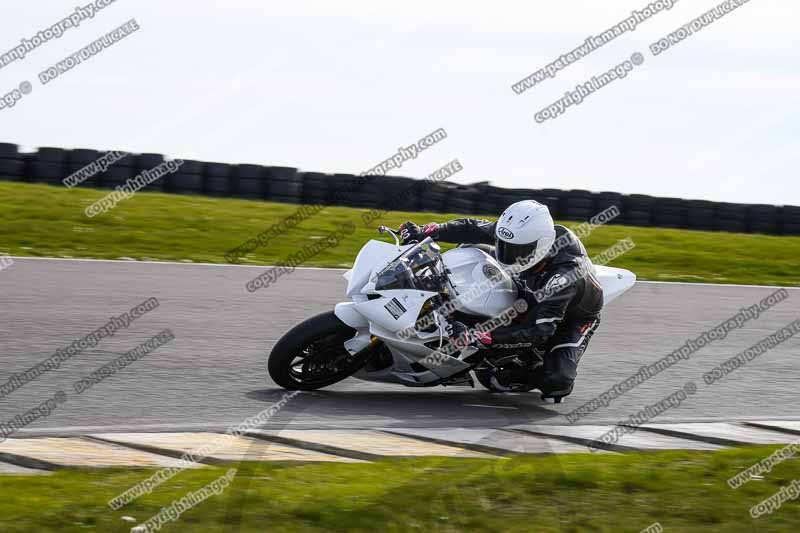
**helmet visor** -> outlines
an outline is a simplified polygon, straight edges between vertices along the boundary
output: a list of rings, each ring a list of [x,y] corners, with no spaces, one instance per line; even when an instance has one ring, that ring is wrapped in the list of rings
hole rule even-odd
[[[539,241],[527,244],[513,244],[496,238],[496,258],[501,263],[508,266],[518,263],[522,266],[531,266],[542,258],[536,258],[537,245]]]

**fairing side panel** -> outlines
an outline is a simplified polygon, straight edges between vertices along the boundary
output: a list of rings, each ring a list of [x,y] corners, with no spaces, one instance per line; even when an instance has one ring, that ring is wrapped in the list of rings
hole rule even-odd
[[[449,272],[449,276],[456,300],[463,311],[470,314],[487,317],[497,316],[513,305],[517,295],[516,289],[511,279],[495,259],[479,249],[466,247],[451,250],[442,254],[442,259]],[[493,282],[490,276],[499,280]]]

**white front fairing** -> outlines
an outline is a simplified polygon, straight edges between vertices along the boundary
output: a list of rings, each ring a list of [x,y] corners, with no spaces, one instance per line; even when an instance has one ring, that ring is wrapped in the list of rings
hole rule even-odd
[[[442,355],[435,364],[423,365],[412,368],[412,364],[417,363],[436,350],[424,344],[433,341],[437,347],[445,344],[447,321],[443,319],[439,320],[431,332],[416,332],[413,327],[422,314],[422,307],[438,293],[413,289],[375,290],[376,275],[391,262],[414,245],[399,246],[381,241],[371,240],[360,251],[351,270],[345,272],[344,277],[348,282],[346,294],[352,301],[338,304],[335,309],[336,316],[345,323],[357,330],[356,336],[344,344],[352,354],[367,346],[371,336],[381,339],[391,352],[394,362],[388,368],[373,372],[359,371],[354,377],[375,381],[401,383],[411,386],[420,386],[446,378],[470,367],[459,359],[476,352],[472,347],[457,354],[453,357]],[[405,339],[398,334],[402,331],[415,332]],[[442,255],[447,257],[452,251]]]
[[[381,241],[369,240],[362,248],[357,255],[352,269],[349,270],[343,275],[348,282],[346,296],[351,297],[358,294],[368,294],[370,281],[374,276],[394,259],[411,246],[399,246]],[[374,280],[371,285],[374,289]]]
[[[398,383],[410,386],[423,386],[439,383],[470,368],[463,359],[477,351],[471,347],[446,355],[436,350],[447,344],[447,318],[435,313],[436,321],[428,331],[419,331],[413,327],[421,317],[428,314],[422,308],[438,293],[415,289],[374,290],[377,274],[413,245],[401,246],[371,239],[360,251],[352,268],[343,275],[348,282],[346,295],[352,300],[335,305],[335,313],[338,318],[357,331],[356,335],[345,343],[345,348],[352,354],[368,346],[372,336],[380,339],[390,352],[392,361],[386,368],[369,369],[369,365],[353,376],[363,380]],[[515,286],[508,274],[496,260],[478,248],[468,246],[453,249],[440,255],[449,280],[447,290],[461,312],[480,317],[496,317],[513,305],[517,295]],[[597,265],[597,277],[604,290],[605,302],[609,303],[631,287],[635,281],[635,275],[625,270]],[[466,378],[447,380],[448,385],[468,385]],[[411,332],[411,336],[402,336],[401,332]]]

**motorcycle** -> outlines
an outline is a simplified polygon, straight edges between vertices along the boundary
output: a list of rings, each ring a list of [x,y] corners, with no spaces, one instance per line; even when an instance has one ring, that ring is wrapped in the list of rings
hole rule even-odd
[[[480,349],[474,344],[450,343],[455,322],[477,328],[498,317],[512,317],[517,291],[509,273],[482,245],[463,245],[445,252],[429,236],[419,242],[402,245],[396,231],[381,225],[378,232],[392,234],[395,244],[372,239],[361,248],[352,267],[343,276],[347,282],[346,296],[351,300],[337,304],[333,310],[308,319],[287,332],[273,347],[268,360],[269,375],[277,385],[289,390],[311,390],[326,387],[351,376],[364,381],[399,384],[411,387],[452,386],[475,386],[473,376],[487,389],[494,390],[490,381],[492,369],[510,363],[516,356],[493,357],[490,350]],[[590,265],[604,292],[605,305],[611,302],[635,285],[636,276],[627,270],[599,265]]]

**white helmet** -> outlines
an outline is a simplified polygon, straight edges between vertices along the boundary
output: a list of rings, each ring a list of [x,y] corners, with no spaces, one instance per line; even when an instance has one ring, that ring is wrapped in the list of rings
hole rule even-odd
[[[526,200],[512,204],[501,215],[496,225],[495,235],[496,257],[499,262],[507,266],[519,263],[519,267],[522,271],[532,268],[541,262],[547,255],[555,241],[555,232],[554,223],[547,207],[532,200]]]

